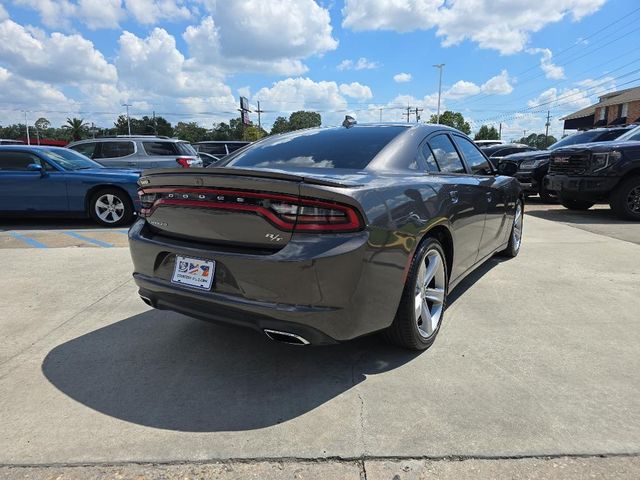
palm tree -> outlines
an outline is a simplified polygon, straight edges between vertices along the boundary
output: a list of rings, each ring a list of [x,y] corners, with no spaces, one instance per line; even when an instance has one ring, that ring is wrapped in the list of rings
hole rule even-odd
[[[73,141],[80,140],[88,125],[88,124],[84,123],[83,119],[79,119],[74,117],[75,118],[67,118],[66,124],[62,127],[68,130],[71,137]]]

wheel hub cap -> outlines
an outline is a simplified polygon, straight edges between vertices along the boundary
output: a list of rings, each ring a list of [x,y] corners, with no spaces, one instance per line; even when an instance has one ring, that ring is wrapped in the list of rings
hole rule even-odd
[[[120,198],[112,194],[105,194],[98,198],[95,204],[95,213],[101,220],[107,223],[115,223],[122,219],[124,215],[124,204]]]
[[[640,185],[631,190],[628,196],[627,201],[628,206],[631,211],[635,213],[640,213]]]
[[[432,249],[427,252],[421,263],[416,284],[415,301],[415,317],[420,335],[426,338],[431,337],[437,329],[441,320],[444,307],[445,295],[445,284],[446,280],[444,259],[438,250]]]

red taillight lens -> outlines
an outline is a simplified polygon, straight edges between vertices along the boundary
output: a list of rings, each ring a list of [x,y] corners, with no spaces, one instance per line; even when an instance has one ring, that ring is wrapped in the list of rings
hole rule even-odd
[[[206,208],[258,214],[280,229],[287,231],[344,232],[358,231],[365,227],[359,214],[355,208],[344,204],[307,198],[298,198],[290,195],[211,189],[158,188],[151,190],[139,190],[142,205],[141,216],[149,216],[158,206],[169,205],[180,207]]]
[[[194,160],[189,158],[183,157],[179,157],[175,160],[180,166],[184,168],[190,168],[193,162],[194,164]]]

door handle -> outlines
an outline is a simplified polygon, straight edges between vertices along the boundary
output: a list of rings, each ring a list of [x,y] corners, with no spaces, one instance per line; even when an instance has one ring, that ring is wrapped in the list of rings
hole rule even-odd
[[[450,191],[449,194],[453,203],[458,203],[459,200],[458,193],[457,191]]]
[[[492,192],[488,192],[486,194],[487,200],[490,204],[492,201]]]

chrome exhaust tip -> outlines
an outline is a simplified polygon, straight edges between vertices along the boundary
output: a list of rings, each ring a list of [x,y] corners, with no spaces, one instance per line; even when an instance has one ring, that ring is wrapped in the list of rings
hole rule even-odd
[[[311,343],[304,338],[298,335],[292,333],[280,331],[269,329],[264,329],[263,331],[268,338],[274,341],[294,345],[308,345]]]
[[[154,307],[153,303],[150,298],[147,297],[142,295],[139,295],[142,301],[149,306]]]

